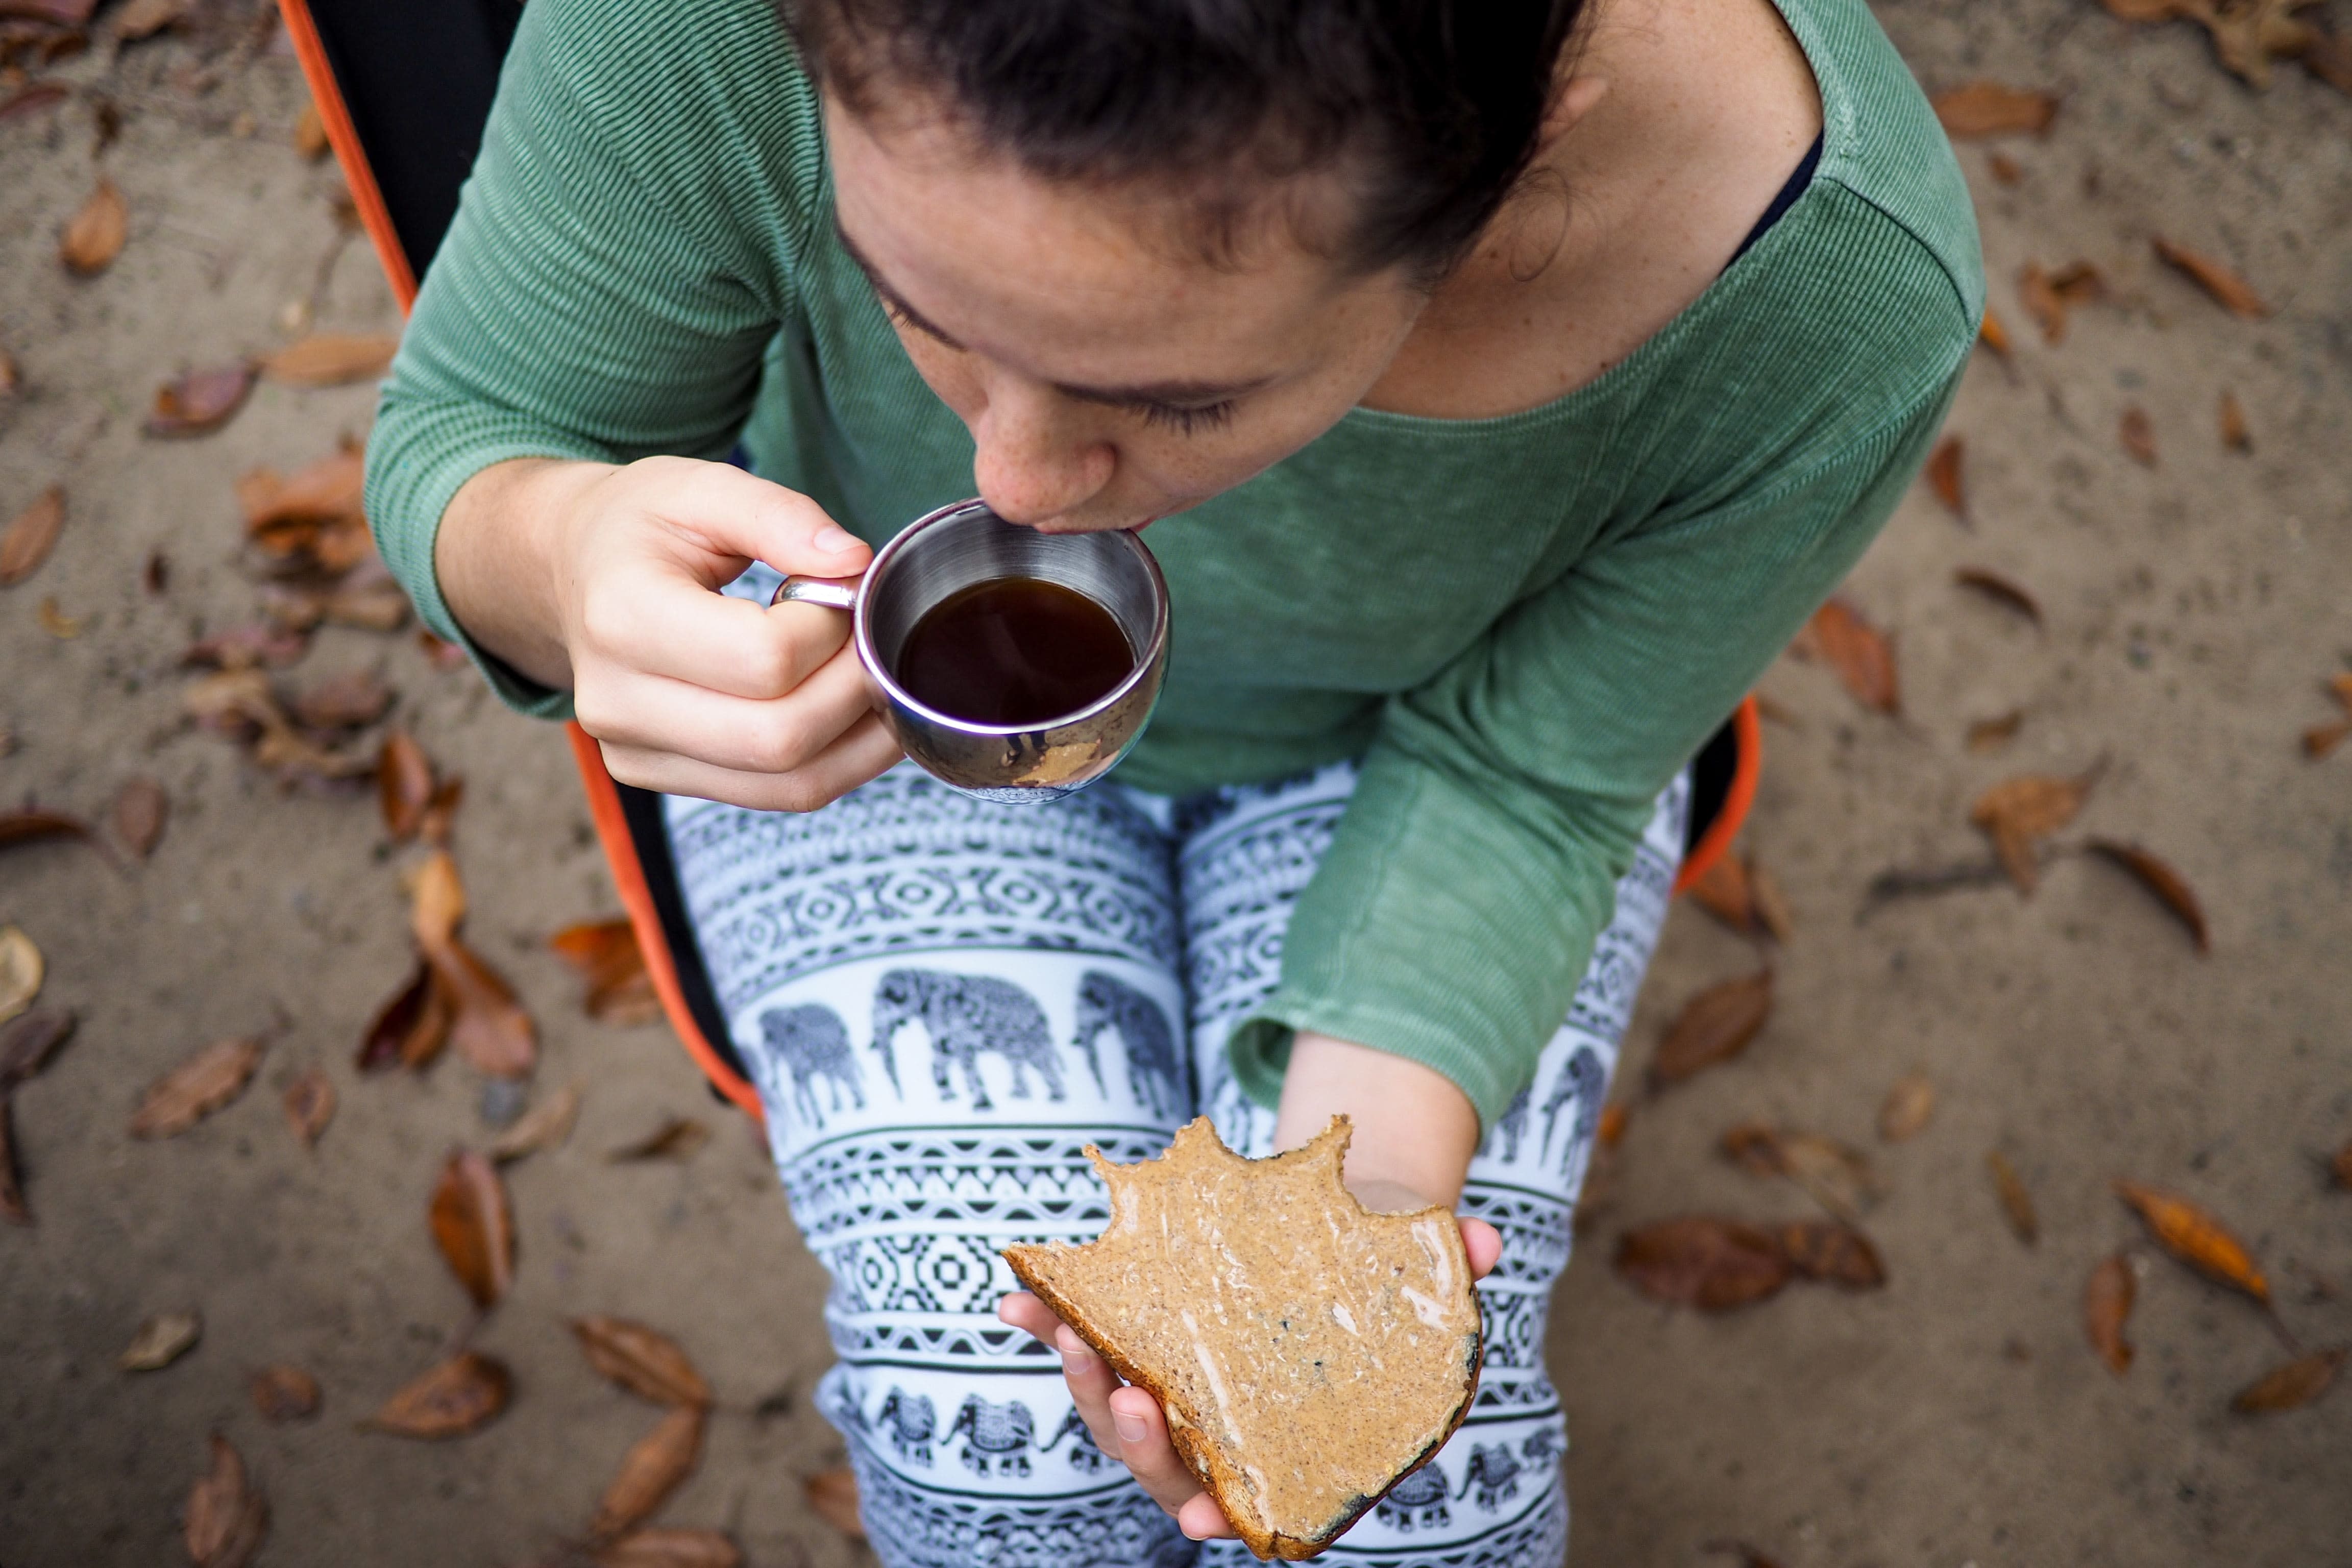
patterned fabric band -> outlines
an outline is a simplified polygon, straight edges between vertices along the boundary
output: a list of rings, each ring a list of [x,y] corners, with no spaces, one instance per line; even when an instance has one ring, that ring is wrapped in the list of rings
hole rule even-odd
[[[765,1101],[773,1152],[800,1229],[834,1279],[825,1319],[838,1356],[817,1397],[848,1443],[870,1541],[885,1568],[1109,1568],[1250,1563],[1236,1542],[1195,1545],[1088,1437],[1049,1350],[997,1321],[996,1300],[1017,1285],[997,1251],[1012,1242],[1093,1240],[1108,1221],[1104,1192],[1081,1151],[1089,1142],[1120,1163],[1154,1156],[1198,1107],[1239,1152],[1270,1153],[1273,1114],[1245,1100],[1226,1071],[1224,1040],[1276,984],[1288,912],[1327,847],[1356,779],[1346,764],[1300,779],[1171,802],[1108,784],[1045,807],[971,802],[906,765],[808,816],[761,814],[673,796],[666,808],[684,897],[732,1037]],[[1683,838],[1688,781],[1678,778],[1660,803],[1567,1021],[1472,1164],[1462,1206],[1501,1230],[1504,1258],[1481,1288],[1487,1359],[1473,1414],[1433,1462],[1408,1479],[1321,1559],[1355,1568],[1558,1568],[1565,1553],[1564,1421],[1541,1360],[1548,1298],[1570,1250],[1570,1218],[1628,1014],[1663,921]]]

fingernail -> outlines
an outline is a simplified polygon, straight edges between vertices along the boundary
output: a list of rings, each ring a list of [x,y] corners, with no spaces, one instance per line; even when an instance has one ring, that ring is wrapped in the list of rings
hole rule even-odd
[[[1075,1350],[1064,1347],[1060,1351],[1061,1361],[1066,1374],[1073,1374],[1086,1370],[1088,1363],[1091,1359],[1091,1352],[1082,1348]]]
[[[1121,1440],[1129,1442],[1139,1442],[1145,1437],[1147,1431],[1146,1424],[1141,1418],[1114,1410],[1113,1415],[1115,1426]]]
[[[857,542],[855,537],[836,525],[828,525],[812,539],[812,543],[817,550],[828,553],[841,553],[856,548]]]

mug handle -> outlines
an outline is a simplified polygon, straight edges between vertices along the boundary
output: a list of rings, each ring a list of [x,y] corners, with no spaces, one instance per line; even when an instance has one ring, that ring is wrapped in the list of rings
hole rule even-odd
[[[827,578],[790,574],[784,579],[772,598],[771,607],[788,603],[807,603],[845,611],[854,611],[862,577]]]

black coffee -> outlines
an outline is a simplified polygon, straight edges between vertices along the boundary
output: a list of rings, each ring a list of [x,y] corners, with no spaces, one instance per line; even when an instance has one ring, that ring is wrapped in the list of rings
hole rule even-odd
[[[896,660],[896,678],[911,695],[933,710],[977,724],[1030,726],[1081,710],[1108,693],[1133,670],[1137,657],[1115,617],[1096,601],[1072,589],[1032,577],[991,580],[957,591],[924,614],[909,633]]]

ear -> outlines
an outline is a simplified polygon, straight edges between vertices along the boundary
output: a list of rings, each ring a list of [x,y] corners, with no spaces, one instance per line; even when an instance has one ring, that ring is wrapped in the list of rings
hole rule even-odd
[[[1611,80],[1605,77],[1585,74],[1571,76],[1559,90],[1547,113],[1539,134],[1541,146],[1549,147],[1570,131],[1605,99],[1611,89]]]

